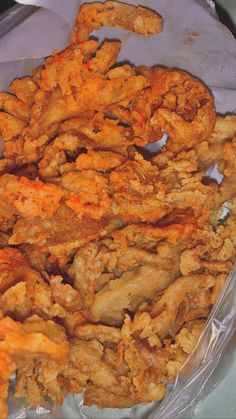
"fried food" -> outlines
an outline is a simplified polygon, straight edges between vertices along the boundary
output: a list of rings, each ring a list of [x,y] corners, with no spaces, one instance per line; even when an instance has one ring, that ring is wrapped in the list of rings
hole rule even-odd
[[[176,152],[194,147],[201,142],[209,138],[214,128],[216,118],[215,114],[214,103],[212,95],[206,86],[201,82],[185,72],[167,69],[160,67],[152,68],[154,69],[140,68],[138,73],[145,75],[150,83],[150,88],[145,93],[141,92],[133,102],[134,116],[134,129],[137,133],[144,131],[149,135],[162,130],[162,132],[168,132],[169,139],[167,143],[167,149],[171,151]]]
[[[119,41],[106,41],[101,45],[88,37],[91,31],[105,25],[117,27],[150,36],[162,30],[162,18],[149,9],[108,1],[104,3],[85,4],[80,10],[71,43],[66,49],[47,58],[44,65],[34,70],[33,75],[14,80],[11,84],[13,94],[0,92],[0,131],[4,141],[3,157],[0,162],[0,337],[0,417],[7,417],[6,401],[11,373],[16,372],[15,397],[24,397],[31,407],[39,406],[46,398],[62,405],[66,394],[84,392],[84,404],[121,408],[163,399],[168,382],[174,380],[179,370],[195,346],[211,310],[221,291],[235,260],[236,250],[235,222],[236,218],[236,116],[216,116],[212,95],[202,82],[183,71],[157,67],[150,68],[116,64],[121,45]],[[166,145],[155,156],[145,146],[160,140],[164,132],[168,134]],[[217,182],[206,176],[206,170],[216,163],[223,179]],[[222,204],[228,199],[229,215],[222,219]]]
[[[147,8],[130,5],[114,1],[107,1],[103,3],[98,3],[86,4],[81,7],[77,17],[77,21],[71,39],[71,43],[79,43],[87,40],[94,29],[98,29],[102,26],[112,26],[138,33],[139,34],[149,36],[161,32],[163,28],[163,21],[161,16],[155,12]]]

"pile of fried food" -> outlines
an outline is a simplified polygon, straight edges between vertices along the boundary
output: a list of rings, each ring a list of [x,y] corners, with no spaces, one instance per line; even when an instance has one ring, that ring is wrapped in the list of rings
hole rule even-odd
[[[101,407],[126,407],[164,398],[166,383],[172,380],[195,346],[200,333],[232,267],[236,251],[236,116],[216,117],[212,95],[203,83],[185,72],[158,67],[152,68],[115,64],[120,48],[119,41],[106,41],[101,45],[89,37],[91,31],[105,25],[118,26],[147,36],[162,31],[162,18],[148,9],[108,1],[86,5],[81,8],[70,46],[46,59],[44,66],[35,69],[32,76],[14,80],[11,84],[12,94],[0,92],[0,129],[4,142],[3,157],[0,161],[0,245],[0,417],[7,417],[7,396],[10,376],[16,371],[15,397],[24,397],[32,407],[42,404],[46,397],[61,404],[66,394],[84,392],[84,404]],[[144,147],[161,139],[164,132],[168,133],[167,143],[157,155],[148,154]],[[217,163],[224,179],[219,183],[205,174],[207,169]],[[228,201],[229,217],[221,219],[224,201]]]

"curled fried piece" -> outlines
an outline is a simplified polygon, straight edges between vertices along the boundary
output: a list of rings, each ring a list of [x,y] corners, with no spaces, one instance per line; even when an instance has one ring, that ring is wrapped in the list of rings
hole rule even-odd
[[[84,4],[80,9],[77,18],[77,22],[72,35],[71,40],[72,43],[79,43],[87,40],[90,34],[94,29],[98,29],[102,26],[112,26],[138,33],[139,34],[149,36],[161,32],[163,28],[163,21],[160,15],[155,12],[143,7],[138,7],[115,1],[107,1],[103,3]]]
[[[25,361],[29,360],[33,360],[35,356],[54,360],[59,364],[65,362],[69,354],[69,346],[62,328],[50,321],[46,322],[35,318],[29,319],[28,323],[22,324],[14,321],[9,317],[5,317],[0,320],[0,377],[0,387],[1,391],[0,396],[0,410],[1,418],[6,418],[8,410],[7,405],[4,400],[7,398],[8,388],[8,381],[13,371]]]
[[[168,150],[176,152],[190,148],[209,138],[214,128],[216,118],[212,94],[204,84],[183,71],[178,71],[157,67],[152,70],[148,69],[140,71],[147,77],[150,82],[151,88],[146,95],[138,97],[136,105],[134,108],[134,116],[137,126],[141,123],[145,126],[149,111],[150,118],[149,123],[154,132],[160,129],[167,133],[169,138],[167,144]]]
[[[202,291],[206,290],[213,288],[215,284],[215,280],[213,276],[205,274],[201,274],[199,275],[191,275],[179,278],[172,284],[166,289],[163,295],[153,306],[151,312],[152,316],[157,316],[153,321],[156,333],[163,339],[167,333],[170,332],[176,318],[180,304],[183,304],[188,294],[192,295],[194,299],[194,295]],[[209,310],[211,308],[212,302],[207,292],[208,301],[206,301],[206,306]],[[200,308],[206,308],[205,307],[201,307],[201,301],[200,300]]]

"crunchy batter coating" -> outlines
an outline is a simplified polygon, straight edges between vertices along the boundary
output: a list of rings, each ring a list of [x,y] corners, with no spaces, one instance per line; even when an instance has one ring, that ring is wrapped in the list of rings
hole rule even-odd
[[[115,64],[120,48],[120,41],[106,41],[101,45],[88,37],[91,31],[104,25],[120,27],[146,36],[162,31],[162,18],[148,9],[109,1],[81,6],[71,45],[47,58],[44,65],[34,70],[33,75],[14,80],[10,85],[14,94],[0,92],[0,131],[4,141],[3,157],[0,163],[0,418],[7,418],[8,383],[12,373],[16,371],[15,397],[24,397],[33,408],[49,398],[61,404],[68,393],[84,392],[84,402],[89,405],[121,408],[163,399],[167,382],[173,379],[195,346],[209,314],[223,287],[235,259],[236,249],[235,221],[236,217],[236,116],[216,116],[212,95],[204,84],[185,72],[158,67],[151,68]],[[168,134],[167,143],[158,154],[151,154],[144,146],[161,139],[163,132]],[[218,183],[205,175],[205,170],[217,163],[224,180]],[[222,204],[228,199],[229,216],[222,220]]]
[[[98,29],[102,26],[111,26],[135,32],[139,34],[149,36],[162,31],[163,27],[163,21],[161,16],[155,12],[147,8],[124,4],[124,3],[113,1],[106,1],[103,3],[98,3],[86,4],[81,7],[77,17],[77,22],[70,42],[77,43],[87,40],[94,29]]]

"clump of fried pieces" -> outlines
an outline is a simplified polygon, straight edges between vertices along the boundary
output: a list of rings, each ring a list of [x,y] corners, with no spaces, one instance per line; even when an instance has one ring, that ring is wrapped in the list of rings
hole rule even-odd
[[[210,311],[222,288],[235,258],[236,224],[236,116],[216,117],[212,95],[203,83],[185,72],[158,67],[115,66],[120,47],[119,41],[106,41],[101,45],[89,38],[90,32],[104,25],[118,26],[147,36],[162,31],[162,19],[158,14],[143,8],[107,1],[83,6],[80,10],[70,46],[46,59],[44,66],[34,69],[33,76],[15,80],[10,84],[14,94],[0,92],[0,129],[4,142],[4,152],[0,164],[0,220],[0,417],[6,417],[8,384],[12,372],[16,371],[15,397],[24,397],[33,408],[49,397],[56,403],[62,403],[66,394],[84,391],[84,403],[101,407],[126,407],[164,398],[166,383],[175,378],[179,369],[193,349]],[[159,154],[143,158],[143,147],[161,138],[164,132],[168,132],[168,141]],[[219,185],[205,176],[206,169],[217,162],[224,179]],[[223,224],[221,220],[222,203],[229,201],[230,215]]]

